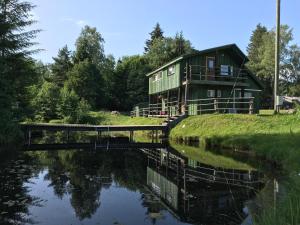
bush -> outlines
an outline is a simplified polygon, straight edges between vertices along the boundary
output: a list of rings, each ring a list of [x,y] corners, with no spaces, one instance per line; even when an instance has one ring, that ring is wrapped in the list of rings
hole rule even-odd
[[[45,81],[42,85],[40,89],[36,89],[36,94],[31,102],[31,105],[35,112],[35,119],[39,121],[48,121],[52,119],[57,117],[57,110],[56,110],[59,97],[59,87],[52,83],[47,81]]]
[[[69,123],[89,123],[91,119],[90,120],[89,112],[91,107],[90,106],[86,100],[82,99],[81,100],[77,94],[76,94],[74,90],[70,90],[66,87],[62,88],[60,94],[60,99],[57,108],[57,110],[59,118],[64,120],[64,122]]]

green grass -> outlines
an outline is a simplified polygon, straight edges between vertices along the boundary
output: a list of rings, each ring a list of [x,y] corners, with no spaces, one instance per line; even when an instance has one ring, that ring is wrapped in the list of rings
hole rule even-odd
[[[194,160],[207,165],[210,165],[217,168],[231,169],[248,170],[254,170],[254,168],[246,163],[241,162],[229,157],[223,156],[200,148],[184,145],[179,145],[175,143],[171,142],[170,144],[172,148],[173,148],[182,154],[190,159]]]
[[[119,114],[115,115],[107,111],[91,111],[89,114],[90,118],[90,122],[88,123],[95,125],[158,125],[162,123],[163,119],[159,118],[155,118],[135,117],[131,117],[123,114]],[[49,121],[49,123],[57,123],[55,124],[63,123],[63,121],[58,119],[54,119],[54,120]]]
[[[114,115],[109,112],[103,111],[99,111],[97,112],[90,112],[91,117],[94,119],[96,124],[107,125],[158,125],[164,120],[160,118],[156,118],[136,117],[131,117],[126,115],[120,114],[118,115]]]
[[[281,164],[286,175],[281,182],[284,186],[285,192],[285,197],[278,202],[277,211],[266,209],[262,215],[257,221],[257,224],[300,224],[300,147],[300,118],[299,114],[289,115],[230,115],[215,114],[213,115],[191,116],[184,120],[173,129],[170,135],[172,139],[196,136],[206,143],[215,143],[217,146],[235,149],[241,149],[251,151],[270,160],[276,161]]]

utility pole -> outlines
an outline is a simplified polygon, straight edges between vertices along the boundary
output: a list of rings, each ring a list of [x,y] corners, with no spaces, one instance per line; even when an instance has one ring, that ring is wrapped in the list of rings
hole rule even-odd
[[[275,50],[275,69],[274,88],[274,112],[275,114],[279,112],[279,108],[277,99],[278,93],[278,89],[280,65],[280,1],[282,0],[277,0],[277,6],[276,25],[276,31]]]

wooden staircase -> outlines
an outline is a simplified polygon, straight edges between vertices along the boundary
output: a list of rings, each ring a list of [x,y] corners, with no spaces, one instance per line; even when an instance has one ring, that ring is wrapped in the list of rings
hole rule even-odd
[[[161,125],[166,126],[168,126],[169,129],[172,129],[173,128],[184,119],[188,116],[186,115],[177,115],[175,116],[171,116],[166,118],[161,124]]]

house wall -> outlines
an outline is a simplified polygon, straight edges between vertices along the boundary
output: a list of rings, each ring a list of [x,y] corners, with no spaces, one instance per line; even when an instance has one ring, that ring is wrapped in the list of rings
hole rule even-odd
[[[150,95],[153,94],[166,91],[171,89],[178,88],[180,85],[180,63],[176,63],[175,66],[175,74],[169,76],[167,70],[168,72],[168,68],[166,68],[158,72],[158,73],[162,72],[162,76],[160,80],[155,81],[155,76],[156,74],[151,75],[149,78],[149,93]]]
[[[188,58],[181,61],[181,68],[185,68],[186,63],[188,63],[190,65],[199,65],[205,67],[206,65],[206,61],[207,57],[215,57],[216,61],[214,62],[216,63],[215,67],[219,67],[222,65],[227,65],[232,66],[239,69],[240,65],[236,63],[236,62],[230,54],[226,51],[218,51],[216,52],[207,53],[202,55],[197,55],[193,57]],[[184,70],[183,71],[182,69],[181,74],[184,74]]]

